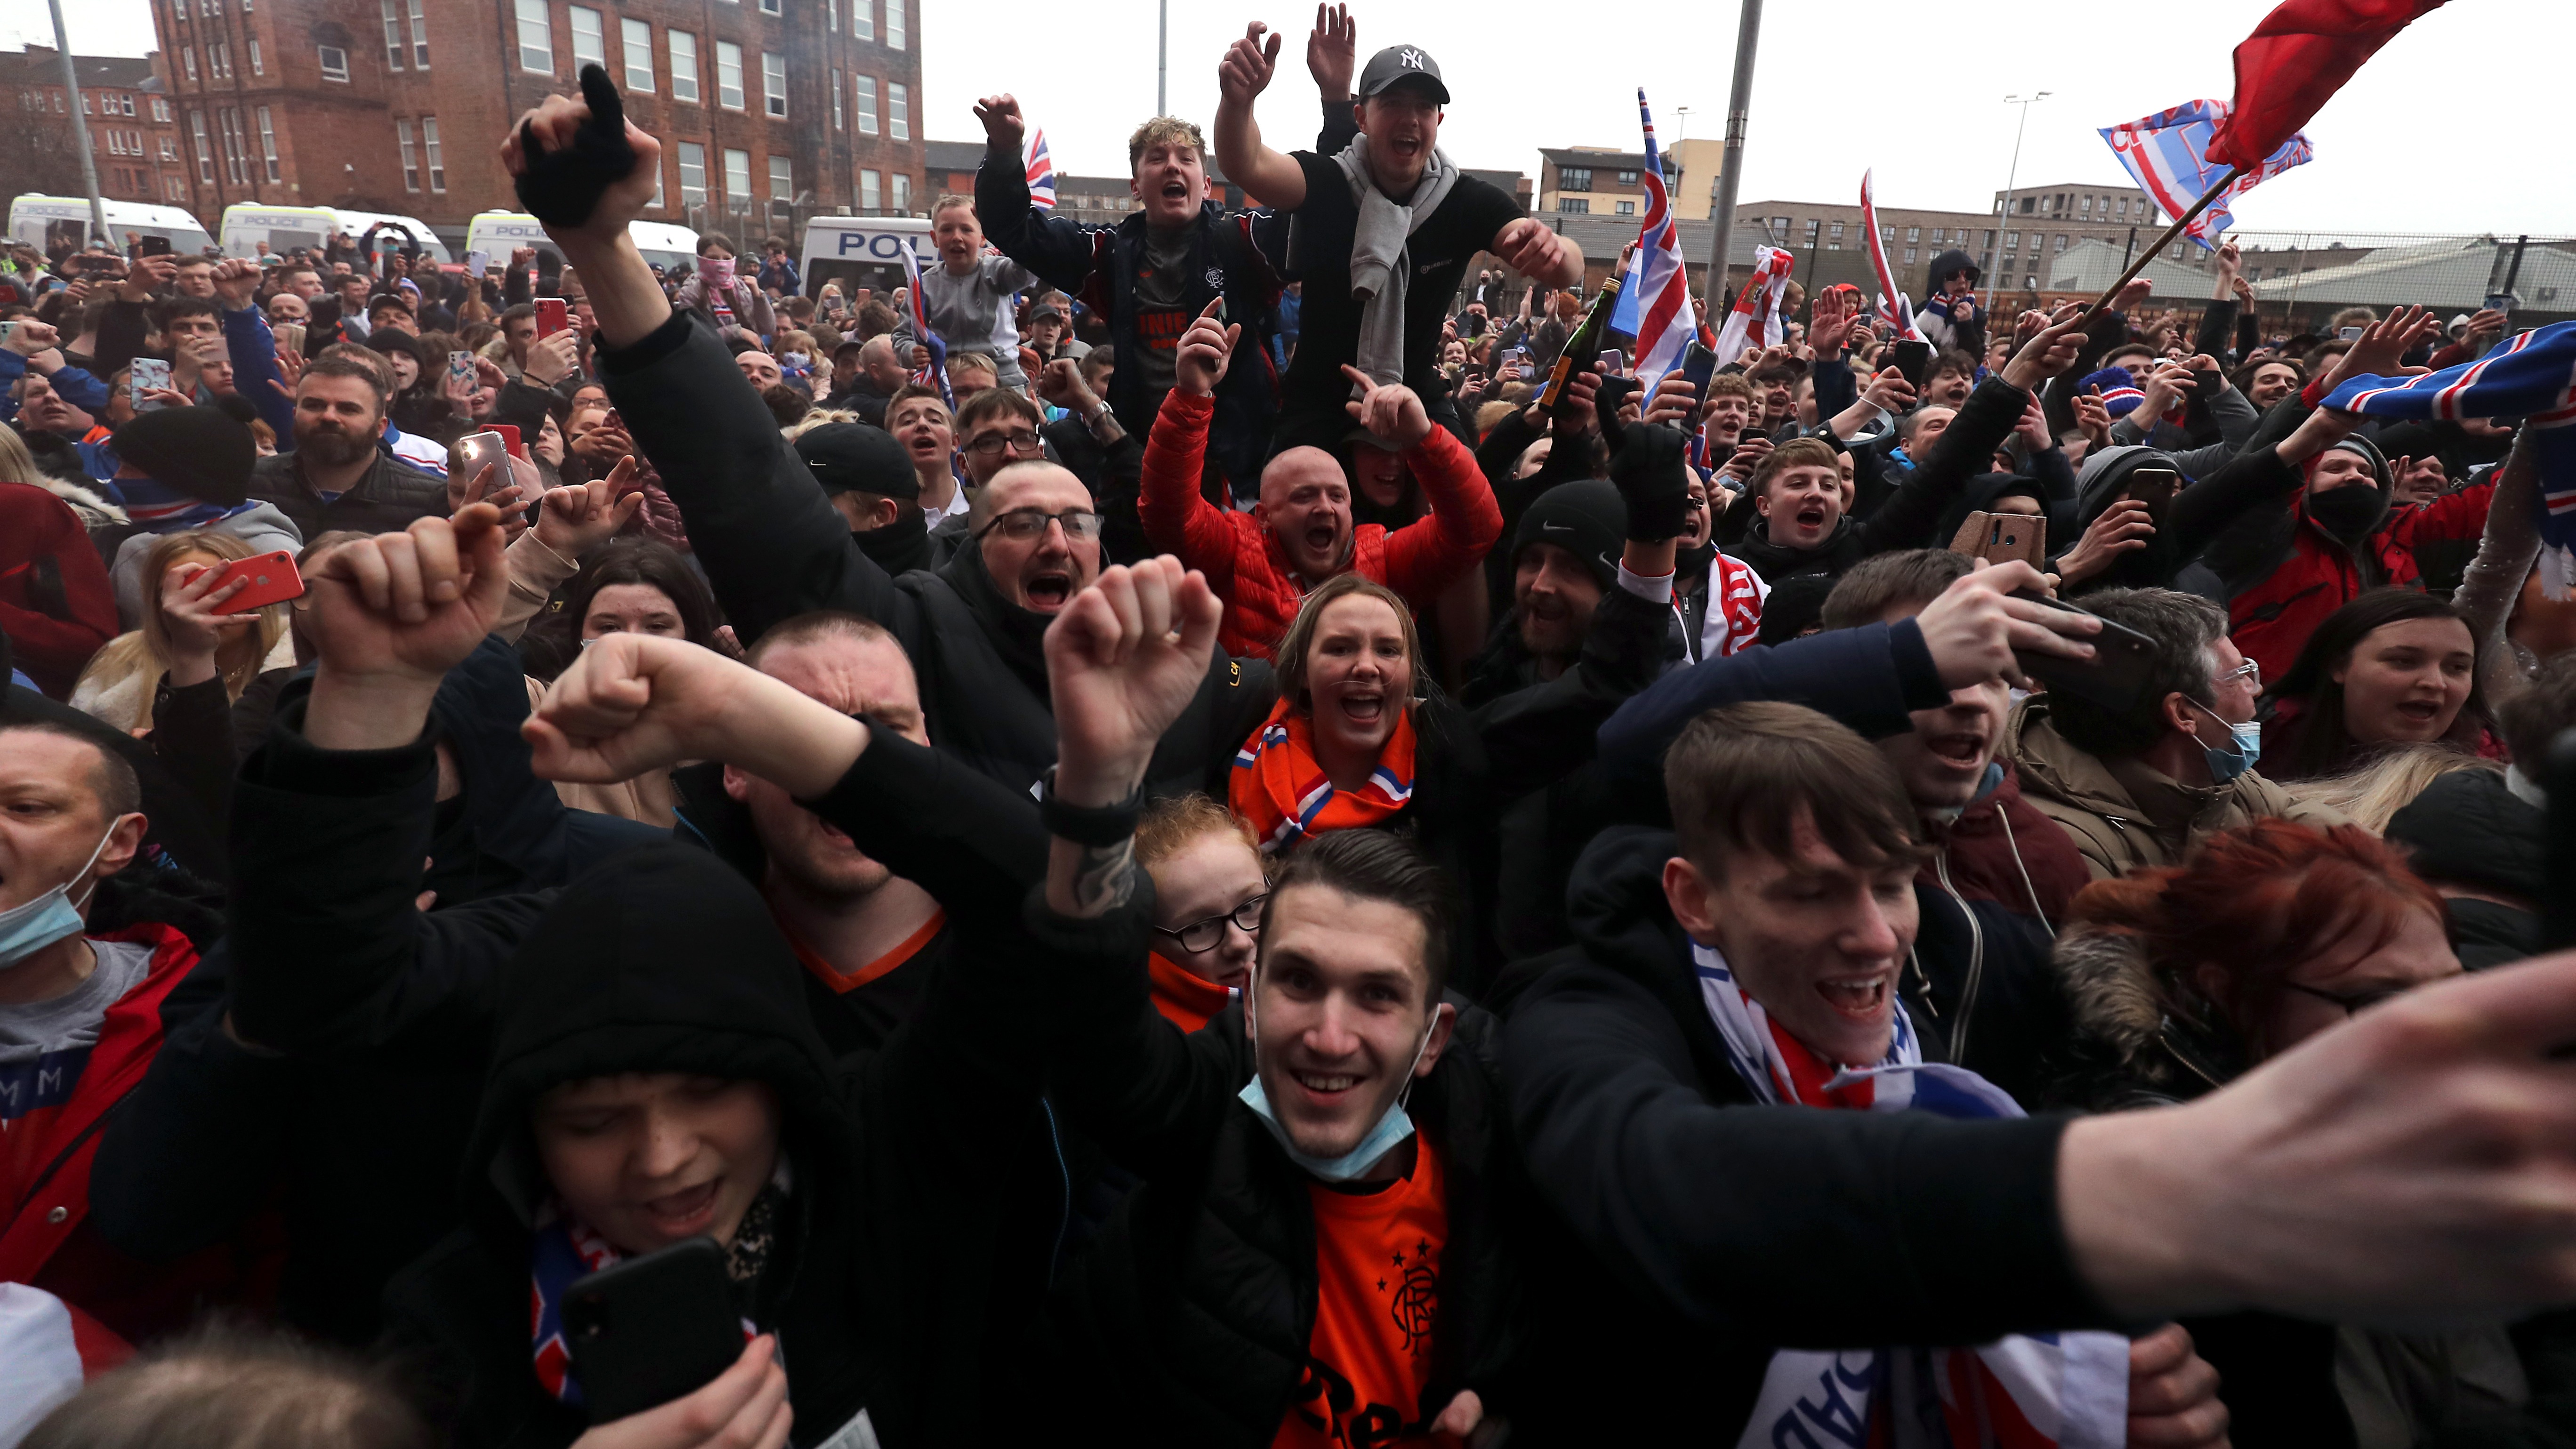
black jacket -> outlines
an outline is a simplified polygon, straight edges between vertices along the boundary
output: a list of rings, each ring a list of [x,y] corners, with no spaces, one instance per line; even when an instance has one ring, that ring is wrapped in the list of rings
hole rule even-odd
[[[819,609],[844,609],[872,618],[895,632],[915,666],[931,734],[942,746],[1014,789],[1027,789],[1056,759],[1056,740],[1040,642],[1047,618],[1006,603],[982,568],[980,550],[969,546],[938,571],[889,575],[859,548],[769,414],[712,336],[679,315],[631,347],[602,352],[607,388],[682,512],[695,553],[729,619],[746,642],[784,618]],[[1232,661],[1219,654],[1198,696],[1166,736],[1149,772],[1148,789],[1158,794],[1205,789],[1220,796],[1233,753],[1269,710],[1267,664]]]
[[[445,480],[402,463],[378,448],[370,468],[352,487],[326,503],[304,482],[295,452],[259,459],[251,475],[247,496],[273,505],[293,523],[301,538],[309,542],[327,531],[345,529],[368,533],[400,531],[416,518],[449,514]]]
[[[1579,946],[1529,965],[1509,1010],[1502,1051],[1514,1122],[1541,1209],[1528,1262],[1542,1376],[1529,1384],[1519,1423],[1532,1442],[1731,1442],[1740,1431],[1776,1346],[1978,1342],[2010,1332],[2112,1325],[2071,1264],[2056,1213],[2057,1119],[1980,1121],[1758,1105],[1731,1066],[1660,888],[1660,868],[1675,848],[1668,832],[1620,827],[1598,838],[1579,866],[1569,903]]]
[[[1124,1431],[1139,1443],[1260,1449],[1273,1441],[1291,1405],[1323,1393],[1306,1375],[1319,1291],[1309,1182],[1237,1095],[1254,1073],[1239,1003],[1185,1038],[1150,1005],[1145,968],[1151,892],[1124,913],[1095,922],[1047,921],[1044,939],[1058,964],[1097,982],[1056,1077],[1069,1119],[1145,1180],[1059,1281],[1039,1362],[1062,1377],[1061,1391],[1041,1396],[1053,1412],[1097,1384],[1114,1383],[1135,1400]],[[1507,1412],[1522,1380],[1509,1371],[1520,1340],[1514,1223],[1525,1199],[1495,1060],[1493,1020],[1454,997],[1462,1017],[1447,1049],[1407,1101],[1422,1138],[1443,1154],[1449,1236],[1440,1258],[1436,1340],[1420,1413],[1433,1415],[1464,1387],[1476,1389],[1491,1413]]]

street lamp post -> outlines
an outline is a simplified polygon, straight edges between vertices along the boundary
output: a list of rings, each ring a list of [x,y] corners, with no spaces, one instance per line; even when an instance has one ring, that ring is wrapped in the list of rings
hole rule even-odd
[[[1721,167],[1712,204],[1709,271],[1702,291],[1711,313],[1717,312],[1727,284],[1727,255],[1739,185],[1742,155],[1758,39],[1762,0],[1741,0],[1739,27],[1723,146]]]
[[[1168,115],[1166,88],[1168,34],[1168,0],[1158,0],[1157,116]]]
[[[2007,188],[1999,212],[1999,225],[1995,249],[1990,249],[1987,275],[1989,283],[1985,305],[1985,312],[1991,317],[1994,304],[2000,249],[2004,232],[2010,226],[2017,176],[2018,155],[2026,126],[2028,107],[2054,94],[2046,89],[2026,97],[2016,95],[2004,97],[2005,103],[2020,106],[2020,117],[2017,123],[2015,144],[2008,172]]]
[[[76,152],[91,213],[94,235],[103,240],[109,239],[92,147],[74,58],[68,40],[60,0],[50,0],[50,10],[65,86],[67,109],[76,143]]]

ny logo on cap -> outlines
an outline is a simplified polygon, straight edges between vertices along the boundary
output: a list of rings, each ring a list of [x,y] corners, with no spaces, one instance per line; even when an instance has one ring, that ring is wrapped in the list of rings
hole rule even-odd
[[[1423,69],[1425,62],[1421,52],[1411,49],[1405,49],[1399,52],[1399,64],[1406,69]]]

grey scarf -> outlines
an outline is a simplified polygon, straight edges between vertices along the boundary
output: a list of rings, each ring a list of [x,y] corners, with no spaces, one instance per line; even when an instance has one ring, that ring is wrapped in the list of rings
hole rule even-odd
[[[1400,384],[1404,375],[1404,312],[1410,268],[1406,247],[1408,236],[1436,211],[1459,179],[1459,171],[1442,150],[1435,148],[1410,204],[1400,204],[1377,190],[1368,165],[1368,137],[1362,132],[1334,160],[1349,185],[1358,210],[1349,265],[1350,295],[1364,303],[1355,364],[1378,385]]]

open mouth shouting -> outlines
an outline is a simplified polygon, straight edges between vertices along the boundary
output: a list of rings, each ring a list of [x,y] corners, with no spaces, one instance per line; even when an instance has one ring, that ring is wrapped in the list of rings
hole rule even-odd
[[[1984,736],[1973,733],[1955,733],[1930,737],[1924,741],[1925,748],[1931,756],[1941,761],[1953,771],[1964,775],[1981,773],[1986,765]]]
[[[1863,976],[1823,979],[1815,983],[1817,992],[1830,1007],[1841,1015],[1858,1020],[1874,1020],[1886,1014],[1889,1008],[1892,971],[1878,970]]]
[[[1812,500],[1798,505],[1792,516],[1795,527],[1802,536],[1811,536],[1821,534],[1827,526],[1827,508],[1821,500]]]
[[[1062,568],[1048,567],[1039,569],[1025,576],[1023,586],[1027,607],[1039,612],[1051,613],[1059,610],[1073,597],[1074,587],[1070,572]]]
[[[2430,699],[2410,699],[2395,705],[2395,713],[2407,723],[2429,729],[2438,722],[2441,710],[2439,701]]]
[[[712,1178],[696,1186],[647,1200],[641,1205],[643,1214],[656,1230],[673,1240],[707,1231],[712,1225],[721,1178]]]
[[[1316,522],[1307,527],[1304,536],[1308,548],[1318,555],[1327,555],[1336,552],[1339,530],[1332,522]]]
[[[1384,719],[1387,705],[1385,694],[1380,690],[1365,687],[1343,694],[1337,702],[1336,707],[1348,721],[1364,730],[1374,729]]]

